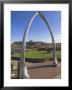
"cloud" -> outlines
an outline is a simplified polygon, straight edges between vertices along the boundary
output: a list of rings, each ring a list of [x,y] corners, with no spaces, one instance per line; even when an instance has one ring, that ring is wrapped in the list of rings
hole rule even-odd
[[[61,35],[59,34],[55,34],[54,37],[56,43],[62,42],[61,41]]]

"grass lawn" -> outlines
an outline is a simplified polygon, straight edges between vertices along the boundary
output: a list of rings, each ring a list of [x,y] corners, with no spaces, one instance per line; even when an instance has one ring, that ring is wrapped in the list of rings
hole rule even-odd
[[[52,53],[50,52],[51,53],[47,53],[47,51],[40,51],[34,50],[30,49],[32,50],[29,49],[25,54],[25,58],[40,59],[48,59],[52,58]],[[61,51],[56,51],[56,54],[57,58],[61,58]],[[17,57],[21,57],[21,54],[17,53],[14,55]]]
[[[33,51],[29,52],[26,52],[25,57],[27,58],[31,58],[36,59],[34,58],[43,59],[51,58],[52,57],[52,53],[48,53],[45,51]],[[56,51],[56,55],[59,59],[61,56],[60,51]]]

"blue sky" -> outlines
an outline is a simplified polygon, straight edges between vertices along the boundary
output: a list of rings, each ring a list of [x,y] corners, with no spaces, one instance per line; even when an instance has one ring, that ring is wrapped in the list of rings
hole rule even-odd
[[[23,35],[27,25],[29,23],[30,19],[34,14],[36,11],[12,11],[11,14],[11,42],[17,41],[21,41],[23,39]],[[28,35],[27,41],[31,40],[34,41],[41,41],[45,42],[50,43],[52,42],[51,38],[50,33],[44,21],[38,16],[37,15],[33,22],[30,28]],[[52,30],[55,40],[56,43],[60,43],[61,41],[61,12],[59,11],[41,11],[42,14],[43,12],[43,14],[46,18]]]

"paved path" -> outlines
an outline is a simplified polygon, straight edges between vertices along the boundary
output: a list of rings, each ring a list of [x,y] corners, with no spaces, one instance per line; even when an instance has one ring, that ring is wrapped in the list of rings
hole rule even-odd
[[[61,74],[58,75],[52,79],[61,79]]]
[[[29,64],[27,65],[28,67],[28,72],[30,76],[30,79],[60,79],[61,77],[61,68],[60,63],[58,66],[54,67],[53,67],[51,62],[45,62],[47,63],[43,63],[33,64],[29,66]],[[17,71],[13,71],[12,73],[16,73],[16,77],[15,75],[14,78],[17,78],[18,74],[17,75]]]

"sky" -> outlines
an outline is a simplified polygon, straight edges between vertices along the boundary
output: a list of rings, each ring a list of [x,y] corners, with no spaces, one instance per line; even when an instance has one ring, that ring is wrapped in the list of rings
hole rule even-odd
[[[25,29],[26,31],[26,26],[27,26],[31,18],[36,12],[37,11],[11,11],[11,43],[15,42],[16,41],[22,41],[24,33]],[[49,31],[45,23],[41,18],[40,16],[36,16],[34,20],[35,21],[33,21],[28,34],[27,41],[31,41],[29,40],[36,41],[40,41],[50,43],[52,42],[51,36]],[[48,22],[51,29],[56,43],[60,43],[61,41],[61,12],[59,11],[41,11],[41,12],[45,17],[47,19],[47,23]]]

